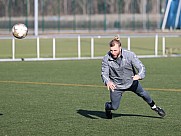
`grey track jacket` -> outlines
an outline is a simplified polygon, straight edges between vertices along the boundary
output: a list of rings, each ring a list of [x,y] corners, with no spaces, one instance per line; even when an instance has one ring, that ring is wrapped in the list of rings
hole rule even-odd
[[[102,71],[101,76],[103,81],[106,86],[108,82],[108,81],[112,81],[116,86],[119,89],[125,89],[129,88],[132,84],[133,83],[133,79],[132,76],[133,76],[137,73],[141,78],[142,80],[145,76],[145,68],[141,61],[138,59],[134,52],[129,51],[124,49],[122,49],[121,52],[122,55],[116,59],[113,59],[111,55],[110,51],[105,55],[102,61]],[[135,69],[136,67],[136,71]]]

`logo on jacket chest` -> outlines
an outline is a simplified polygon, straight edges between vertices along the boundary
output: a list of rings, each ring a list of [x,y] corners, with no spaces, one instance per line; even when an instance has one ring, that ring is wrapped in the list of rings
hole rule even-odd
[[[132,69],[131,64],[129,61],[123,58],[119,60],[117,60],[109,61],[110,68],[111,67],[115,69],[125,69],[123,68],[128,69]]]

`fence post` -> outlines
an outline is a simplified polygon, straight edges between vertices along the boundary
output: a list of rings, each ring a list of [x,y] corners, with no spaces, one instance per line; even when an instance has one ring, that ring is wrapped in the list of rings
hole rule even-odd
[[[8,1],[8,9],[9,23],[9,32],[10,32],[12,27],[12,23],[11,16],[12,16],[11,13],[12,9],[11,11],[12,7],[12,1]]]
[[[39,37],[37,37],[37,57],[39,60],[40,56],[40,52],[39,41]]]
[[[94,58],[94,38],[92,36],[91,41],[91,58]]]
[[[80,38],[80,34],[78,37],[78,56],[79,60],[81,56],[81,47]]]
[[[55,53],[56,55],[55,50],[55,38],[53,38],[53,59],[55,59]]]
[[[104,0],[104,31],[108,30],[107,29],[107,22],[106,17],[107,9],[106,0]]]
[[[158,54],[158,34],[156,34],[155,37],[155,56],[159,55]]]
[[[14,61],[15,57],[15,38],[13,38],[12,41],[12,58]]]

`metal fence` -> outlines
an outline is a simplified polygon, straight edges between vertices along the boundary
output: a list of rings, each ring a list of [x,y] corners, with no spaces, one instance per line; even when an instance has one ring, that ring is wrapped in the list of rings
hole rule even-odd
[[[67,31],[67,32],[84,31],[90,32],[95,31],[122,31],[126,30],[137,31],[137,30],[144,31],[155,30],[160,29],[165,8],[166,0],[98,0],[50,0],[38,0],[38,24],[39,32],[44,33],[58,32]],[[0,28],[1,32],[5,32],[10,33],[12,26],[16,23],[25,23],[28,27],[30,32],[34,33],[34,16],[35,12],[34,7],[36,0],[0,0]]]

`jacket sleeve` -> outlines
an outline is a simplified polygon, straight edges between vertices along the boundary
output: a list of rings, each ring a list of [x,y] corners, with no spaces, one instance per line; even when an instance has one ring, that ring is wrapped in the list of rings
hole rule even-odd
[[[104,83],[106,86],[109,80],[110,80],[109,75],[109,69],[108,60],[106,56],[105,56],[102,61],[101,75],[103,83]]]
[[[134,67],[138,70],[138,74],[141,78],[142,80],[145,76],[146,72],[145,67],[142,63],[138,58],[135,53],[132,52],[132,57],[131,55],[132,60],[132,63]]]

